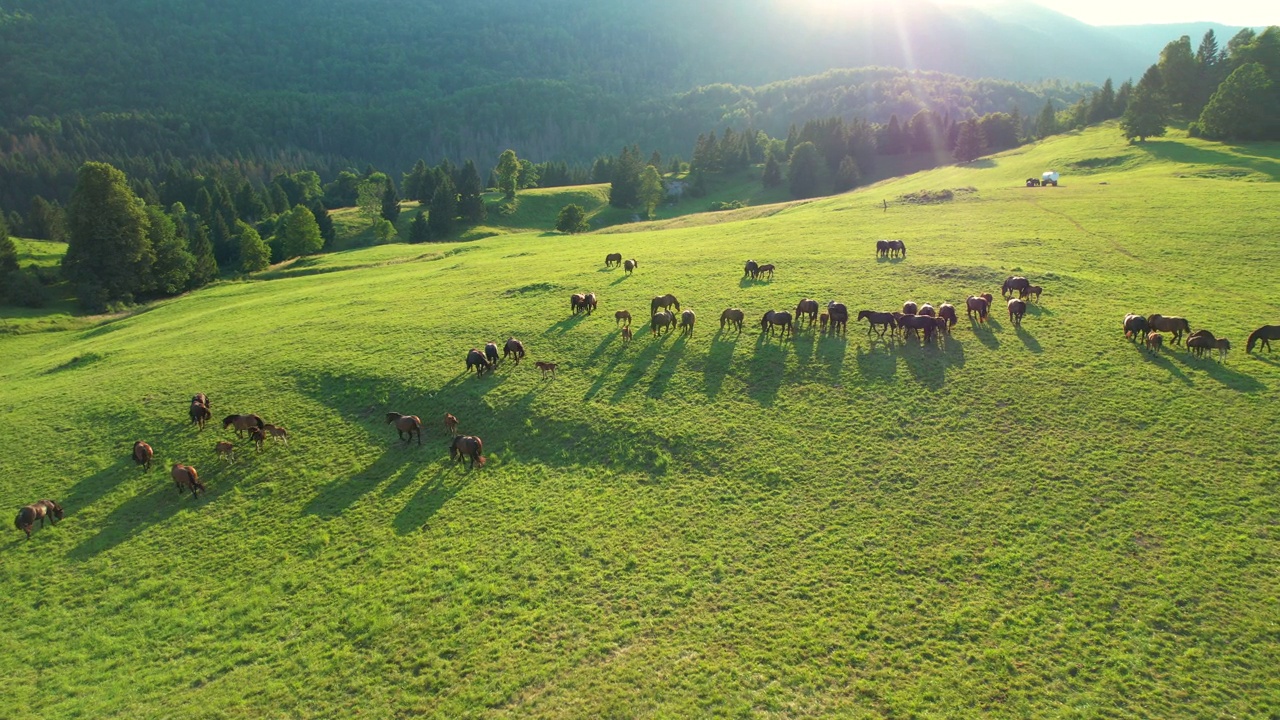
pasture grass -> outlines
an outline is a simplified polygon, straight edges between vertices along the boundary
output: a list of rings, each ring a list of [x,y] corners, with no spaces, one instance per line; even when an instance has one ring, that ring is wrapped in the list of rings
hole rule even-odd
[[[841,195],[726,220],[723,212],[571,238],[528,231],[455,246],[393,245],[330,255],[247,282],[225,283],[84,329],[0,337],[0,503],[11,508],[49,496],[68,508],[62,523],[1,542],[0,706],[15,717],[976,717],[1266,717],[1280,713],[1277,551],[1280,358],[1242,353],[1246,332],[1280,317],[1274,232],[1280,183],[1199,174],[1207,165],[1265,175],[1273,146],[1224,147],[1179,136],[1131,147],[1107,126]],[[750,323],[805,296],[887,311],[907,300],[958,303],[1017,272],[1046,287],[1018,331],[998,308],[985,328],[962,320],[944,347],[872,340],[855,324],[843,339],[803,332],[792,342],[718,330],[720,309],[744,307]],[[1151,357],[1120,336],[1126,312],[1182,314],[1238,346],[1224,365],[1172,347]],[[210,394],[214,416],[251,411],[290,429],[291,443],[255,451],[216,424],[199,433],[186,424],[187,400],[198,390]],[[698,315],[694,336],[653,338],[639,321],[634,342],[623,344],[611,311],[626,307],[641,321],[650,296],[672,291]],[[530,358],[479,380],[463,372],[466,349],[511,335],[524,340]],[[471,471],[449,463],[440,418],[448,411],[485,442],[488,465]],[[175,492],[166,467],[178,461],[196,464],[210,492],[198,501]],[[388,410],[422,416],[423,445],[400,443],[381,417]],[[946,204],[894,204],[906,193],[976,187]],[[601,296],[594,316],[570,316],[568,295],[589,290]],[[156,447],[156,469],[134,468],[128,450],[137,438]],[[747,257],[779,266],[773,282],[742,279]],[[876,260],[877,238],[905,239],[906,260]],[[1022,181],[1052,167],[1064,173],[1061,187],[1024,189]],[[612,250],[642,262],[631,278],[601,265]],[[213,459],[214,440],[235,439],[241,459],[232,466]],[[560,362],[557,378],[543,380],[531,361]]]

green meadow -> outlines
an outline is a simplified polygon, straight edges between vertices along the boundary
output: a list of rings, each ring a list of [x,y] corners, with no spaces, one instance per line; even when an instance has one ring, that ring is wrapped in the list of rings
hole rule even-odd
[[[70,316],[41,331],[30,311],[0,310],[24,332],[0,335],[0,507],[56,498],[67,510],[62,523],[0,540],[0,706],[9,718],[336,718],[1274,717],[1280,714],[1280,354],[1243,353],[1248,332],[1280,321],[1280,145],[1215,145],[1178,134],[1130,147],[1111,125],[814,201],[659,219],[574,237],[536,226],[580,189],[528,192],[503,234],[470,242],[372,247],[320,256],[105,319]],[[942,346],[874,340],[852,322],[845,337],[764,338],[756,325],[765,309],[791,309],[803,297],[886,311],[909,301],[957,304],[962,319]],[[1171,346],[1153,357],[1122,338],[1121,319],[1128,313],[1182,315],[1234,343],[1225,364]],[[216,422],[200,433],[186,421],[193,393],[209,394],[214,417],[250,412],[289,429],[291,441],[257,451]],[[699,318],[693,337],[651,336],[642,314],[652,296],[670,292]],[[464,372],[466,350],[515,335],[530,355],[481,379]],[[486,444],[483,469],[450,464],[441,420],[446,411]],[[1003,312],[998,286],[1008,274],[1026,275],[1045,291],[1016,330]],[[195,464],[209,493],[180,497],[167,473],[174,462]],[[386,411],[422,416],[422,445],[399,443]],[[988,326],[965,320],[964,298],[985,291],[998,297]],[[593,316],[570,316],[569,294],[592,290],[601,300]],[[717,327],[723,308],[743,307],[749,324],[740,335]],[[144,473],[129,457],[139,438],[156,448],[156,468]],[[904,239],[906,260],[876,259],[875,239]],[[778,265],[772,282],[742,278],[746,259]],[[1023,181],[1051,168],[1063,173],[1060,188],[1023,188]],[[634,341],[623,343],[612,312],[626,307],[636,318]],[[608,252],[640,260],[634,276],[602,265]],[[947,189],[950,202],[911,204],[904,195]],[[239,461],[218,462],[212,445],[235,440]],[[541,377],[534,360],[560,363],[555,379]]]

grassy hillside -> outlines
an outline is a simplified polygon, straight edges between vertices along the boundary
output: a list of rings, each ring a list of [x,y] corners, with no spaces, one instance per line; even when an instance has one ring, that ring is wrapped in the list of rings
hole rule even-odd
[[[963,166],[919,174],[842,196],[675,227],[569,237],[522,233],[445,246],[388,246],[331,254],[268,280],[224,284],[83,330],[0,337],[0,507],[52,496],[68,509],[60,525],[1,541],[0,705],[15,717],[975,717],[1263,717],[1280,713],[1277,522],[1280,360],[1241,351],[1246,331],[1280,321],[1274,231],[1278,147],[1223,147],[1177,137],[1129,148],[1105,127]],[[802,332],[793,342],[717,331],[721,308],[744,307],[750,320],[805,296],[879,309],[994,290],[1013,271],[1046,287],[1019,331],[998,311],[986,329],[962,321],[944,347],[871,341],[857,325],[841,340]],[[1125,312],[1181,314],[1237,344],[1225,365],[1172,348],[1152,358],[1121,338]],[[187,400],[197,390],[210,394],[214,415],[250,411],[289,428],[293,441],[256,452],[218,425],[199,433],[185,423]],[[699,316],[694,337],[638,335],[626,345],[610,320],[618,307],[641,317],[650,296],[672,291]],[[466,349],[513,334],[526,342],[530,360],[478,380],[462,370]],[[485,442],[488,464],[471,472],[449,463],[440,418],[448,411]],[[210,488],[205,498],[178,497],[164,467],[193,462]],[[423,416],[423,444],[402,445],[381,418],[389,410]],[[133,440],[149,440],[161,466],[145,474],[128,459]],[[595,316],[569,316],[568,294],[592,290],[602,299]],[[872,244],[885,236],[907,241],[907,260],[876,261]],[[909,192],[973,187],[945,204],[900,202]],[[741,279],[747,257],[779,266],[772,283]],[[1064,174],[1061,188],[1026,189],[1021,181],[1051,167]],[[631,278],[602,266],[611,250],[642,262]],[[214,460],[215,439],[236,440],[242,459],[232,466]],[[532,360],[560,362],[558,377],[543,380]]]

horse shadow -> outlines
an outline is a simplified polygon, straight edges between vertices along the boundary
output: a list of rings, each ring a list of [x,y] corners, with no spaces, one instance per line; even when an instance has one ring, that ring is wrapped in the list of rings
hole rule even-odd
[[[1000,345],[999,340],[992,329],[989,325],[990,321],[986,324],[975,321],[971,321],[971,326],[974,336],[985,346],[989,349],[994,350],[998,349]]]
[[[187,508],[199,508],[214,501],[232,485],[226,483],[206,483],[207,490],[194,499],[188,491],[178,493],[171,479],[166,472],[152,487],[136,493],[111,511],[99,524],[103,528],[91,537],[86,539],[66,554],[69,559],[82,560],[91,558],[118,546],[139,533],[172,517]]]
[[[1055,315],[1054,311],[1036,304],[1028,302],[1026,312],[1029,315],[1038,317],[1042,316],[1051,317]]]
[[[422,453],[414,452],[419,449],[415,442],[407,446],[402,442],[397,440],[395,445],[388,447],[372,462],[342,479],[324,485],[303,509],[302,513],[327,518],[338,517],[360,499],[388,478],[392,477],[391,487],[403,488],[410,482],[420,466],[415,460],[420,460]]]
[[[592,365],[598,360],[613,342],[615,338],[620,336],[620,330],[616,330],[607,333],[597,346],[584,361],[583,365]]]
[[[1171,353],[1172,358],[1186,367],[1202,370],[1210,377],[1220,383],[1236,391],[1247,393],[1255,393],[1266,389],[1266,385],[1252,376],[1234,370],[1213,357],[1196,358],[1186,351],[1182,353]]]
[[[624,274],[614,280],[610,284],[611,287],[619,284],[631,278],[633,276],[624,273]]]
[[[911,344],[905,345],[900,353],[912,375],[919,383],[932,390],[936,390],[942,387],[945,383],[948,360],[945,352],[934,343],[923,342],[919,345]]]
[[[665,347],[665,341],[670,333],[665,332],[657,337],[651,337],[651,341],[641,350],[632,363],[631,367],[623,377],[609,401],[613,404],[618,403],[644,375],[657,356]]]
[[[745,276],[739,281],[740,288],[746,288],[761,285],[767,285],[772,281],[756,279],[749,276]]]
[[[1043,352],[1042,347],[1036,338],[1026,331],[1020,325],[1016,325],[1015,330],[1018,337],[1031,352],[1038,354]]]
[[[590,313],[582,313],[574,314],[569,317],[555,323],[548,327],[542,334],[544,336],[555,334],[564,334],[575,327],[589,317]]]
[[[803,367],[810,364],[814,355],[815,347],[818,339],[815,327],[815,329],[808,333],[797,331],[794,335],[793,341],[799,365]]]
[[[785,376],[785,365],[788,347],[785,342],[776,345],[768,341],[768,333],[762,333],[756,344],[756,352],[748,362],[747,394],[764,407],[772,407]]]
[[[906,259],[902,257],[896,257],[878,256],[876,262],[879,264],[898,264]]]
[[[1175,366],[1168,358],[1163,355],[1163,350],[1155,353],[1146,351],[1144,347],[1140,344],[1134,344],[1134,349],[1148,362],[1167,371],[1185,385],[1192,385],[1191,381],[1182,370]]]
[[[466,476],[452,471],[451,464],[437,469],[435,473],[421,485],[393,520],[393,526],[398,534],[405,535],[426,526],[433,516],[466,485]]]
[[[721,329],[713,336],[707,356],[704,362],[704,380],[705,392],[708,398],[715,398],[719,392],[729,368],[740,333],[736,330],[728,330]],[[730,340],[722,339],[730,335]]]
[[[678,336],[665,355],[655,374],[654,379],[650,385],[647,395],[653,398],[661,398],[665,392],[676,370],[677,365],[687,349],[687,336]]]
[[[838,378],[842,371],[848,343],[845,337],[834,335],[818,337],[817,348],[817,358],[827,367],[829,375],[833,379]]]
[[[869,382],[890,382],[895,379],[897,364],[897,357],[892,353],[892,342],[873,338],[870,342],[868,349],[864,351],[861,343],[857,346],[855,356],[859,371],[859,376]],[[877,345],[883,345],[883,349],[878,352]]]

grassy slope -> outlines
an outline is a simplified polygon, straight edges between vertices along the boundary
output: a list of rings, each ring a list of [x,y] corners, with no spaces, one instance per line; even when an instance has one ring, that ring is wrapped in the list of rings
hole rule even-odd
[[[631,234],[544,238],[528,233],[443,249],[393,246],[336,254],[281,280],[221,285],[85,331],[0,337],[0,506],[55,496],[69,509],[63,524],[0,543],[5,632],[0,638],[0,702],[23,717],[184,716],[690,717],[943,716],[1165,717],[1280,713],[1276,630],[1280,365],[1237,349],[1225,366],[1175,350],[1150,359],[1119,337],[1125,312],[1182,314],[1241,345],[1248,328],[1280,321],[1274,241],[1277,147],[1224,148],[1179,137],[1128,149],[1105,128],[746,220]],[[981,332],[962,322],[946,349],[870,342],[856,326],[846,341],[802,335],[792,344],[716,333],[719,309],[791,307],[801,295],[887,309],[907,299],[957,302],[1018,270],[1043,283],[1046,295],[1017,333],[1002,316]],[[209,392],[217,415],[253,411],[291,428],[294,442],[223,468],[211,456],[217,428],[198,434],[183,423],[187,398]],[[650,295],[674,290],[701,318],[695,338],[620,341],[609,311],[626,306],[640,317]],[[466,348],[515,333],[537,358],[562,362],[560,377],[546,382],[527,364],[478,381],[461,373]],[[193,461],[211,488],[206,499],[179,498],[162,470],[143,475],[127,458],[135,438],[149,439],[160,462]],[[472,473],[448,465],[438,418],[447,410],[486,442],[490,465]],[[423,447],[399,445],[379,417],[390,409],[422,415],[428,424]],[[969,186],[979,192],[949,205],[879,207],[906,191]],[[602,295],[601,313],[570,319],[567,295],[591,289]],[[906,262],[875,262],[871,243],[882,236],[907,240]],[[601,254],[615,250],[642,260],[634,277],[601,269]],[[745,257],[780,266],[772,284],[740,281]],[[1019,181],[1052,166],[1063,172],[1062,188],[1024,189]],[[1069,168],[1128,158],[1087,175]]]

